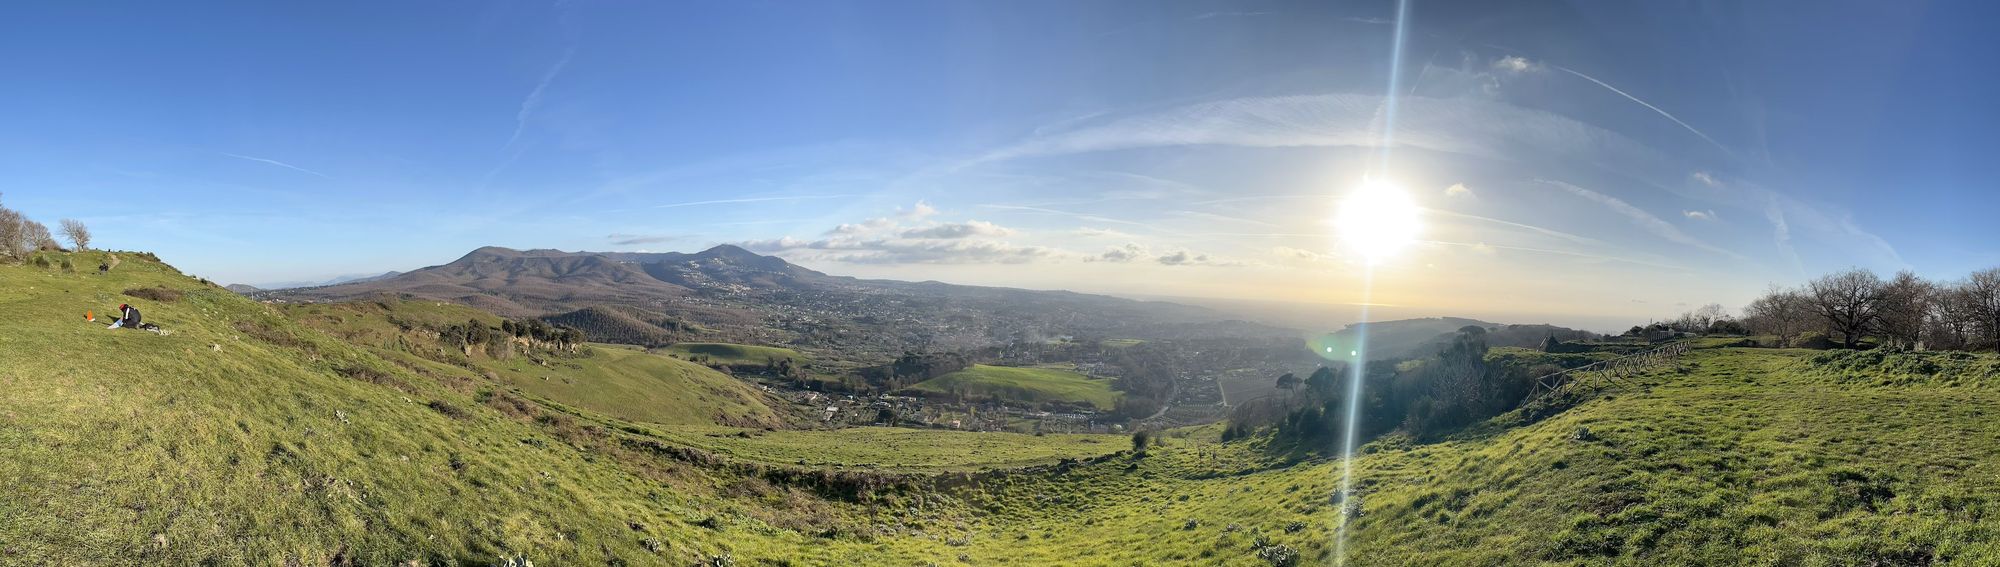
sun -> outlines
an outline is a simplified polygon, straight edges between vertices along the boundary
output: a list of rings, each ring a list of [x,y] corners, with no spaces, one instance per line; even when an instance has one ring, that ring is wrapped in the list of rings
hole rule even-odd
[[[1405,191],[1391,182],[1377,179],[1368,179],[1346,196],[1340,204],[1335,220],[1336,228],[1343,245],[1365,258],[1370,265],[1378,264],[1398,254],[1416,239],[1422,227],[1418,207]]]

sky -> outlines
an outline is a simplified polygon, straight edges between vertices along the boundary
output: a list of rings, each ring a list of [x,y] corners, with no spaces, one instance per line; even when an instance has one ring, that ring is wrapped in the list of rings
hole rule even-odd
[[[33,3],[0,8],[1,202],[47,224],[73,217],[93,226],[99,247],[152,251],[186,271],[225,283],[304,282],[442,264],[482,245],[600,251],[693,251],[728,242],[839,275],[1084,291],[1273,308],[1336,322],[1367,302],[1378,317],[1452,315],[1612,330],[1713,302],[1737,309],[1765,287],[1851,267],[1948,279],[2000,263],[2000,192],[1992,188],[2000,78],[1987,71],[2000,43],[1986,28],[2000,6],[1982,2],[1806,3],[1411,2],[1402,13],[1394,2],[575,2]],[[1337,207],[1364,180],[1394,184],[1421,208],[1418,242],[1393,257],[1370,263],[1341,241]]]

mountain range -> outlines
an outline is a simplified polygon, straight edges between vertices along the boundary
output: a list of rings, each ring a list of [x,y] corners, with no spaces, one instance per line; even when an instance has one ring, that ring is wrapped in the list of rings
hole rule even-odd
[[[695,253],[573,252],[482,247],[446,264],[375,278],[314,287],[249,292],[260,299],[291,301],[339,301],[387,294],[459,302],[509,317],[544,317],[595,307],[615,307],[637,319],[702,330],[712,339],[825,348],[850,353],[896,354],[902,351],[964,348],[1072,336],[1167,338],[1182,336],[1296,336],[1298,332],[1242,321],[1206,308],[1061,291],[1044,291],[833,276],[728,244]]]

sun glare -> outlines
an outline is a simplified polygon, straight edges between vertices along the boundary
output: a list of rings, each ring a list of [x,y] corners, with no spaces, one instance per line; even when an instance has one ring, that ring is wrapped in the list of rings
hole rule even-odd
[[[1335,221],[1337,230],[1343,245],[1362,256],[1371,264],[1377,264],[1397,254],[1415,240],[1421,228],[1417,206],[1407,193],[1394,184],[1381,180],[1366,180],[1342,201]]]

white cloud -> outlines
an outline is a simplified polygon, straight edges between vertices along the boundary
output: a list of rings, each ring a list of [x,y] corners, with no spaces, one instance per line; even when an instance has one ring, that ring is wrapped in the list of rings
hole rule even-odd
[[[938,210],[924,201],[920,200],[910,208],[906,210],[899,207],[897,210],[897,216],[915,219],[922,219],[937,214]]]
[[[1543,68],[1539,64],[1519,56],[1507,56],[1494,61],[1491,65],[1493,69],[1510,73],[1526,73],[1539,71]]]
[[[1236,267],[1246,265],[1245,263],[1220,259],[1204,253],[1195,253],[1181,248],[1173,251],[1159,255],[1153,259],[1162,265],[1173,266],[1197,266]]]
[[[1683,215],[1688,219],[1700,221],[1712,221],[1717,220],[1717,216],[1713,210],[1684,210]]]
[[[1144,247],[1130,242],[1122,246],[1111,248],[1102,254],[1089,260],[1120,263],[1129,262],[1147,256],[1149,251]]]
[[[1309,262],[1307,263],[1338,262],[1337,258],[1333,255],[1287,246],[1276,246],[1271,249],[1272,254],[1282,259]]]
[[[1085,227],[1081,227],[1071,232],[1074,236],[1097,238],[1114,238],[1129,239],[1134,235],[1117,230],[1105,228]]]
[[[1456,183],[1444,189],[1444,194],[1450,198],[1475,198],[1476,196],[1473,191],[1462,183]]]
[[[882,238],[875,239],[839,237],[809,241],[787,238],[751,241],[737,243],[747,249],[764,253],[780,253],[799,258],[862,264],[968,264],[991,263],[1015,264],[1062,257],[1067,254],[1059,250],[1040,246],[1022,246],[1002,241],[977,239],[953,239],[949,240]]]
[[[1004,237],[1016,234],[1015,230],[984,221],[972,220],[960,223],[945,223],[928,226],[906,229],[899,233],[900,237],[915,239],[956,239],[980,236]]]
[[[1708,172],[1702,171],[1697,171],[1689,175],[1692,179],[1706,186],[1714,188],[1718,188],[1722,186],[1722,182]]]

